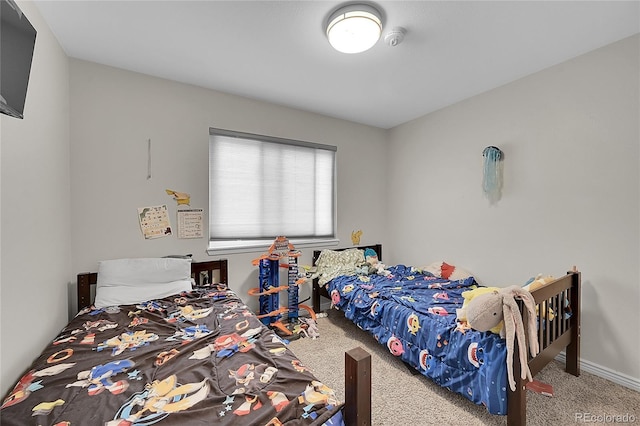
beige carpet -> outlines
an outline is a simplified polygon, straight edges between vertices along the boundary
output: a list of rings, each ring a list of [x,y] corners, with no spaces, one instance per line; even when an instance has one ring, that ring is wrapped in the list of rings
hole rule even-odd
[[[465,398],[438,386],[422,375],[415,375],[398,359],[391,355],[385,346],[378,344],[370,334],[359,329],[336,310],[330,310],[327,317],[318,319],[320,337],[316,339],[304,338],[290,342],[290,347],[304,364],[324,383],[336,390],[339,399],[344,400],[344,352],[360,345],[372,355],[372,424],[376,426],[397,425],[506,425],[506,417],[490,415],[484,407],[475,405]],[[640,424],[640,393],[585,372],[578,377],[565,373],[563,363],[553,362],[537,375],[536,379],[552,385],[554,389],[554,397],[543,396],[529,391],[527,397],[527,425],[568,425],[584,423],[623,423],[626,414],[627,423],[634,418],[636,424]]]

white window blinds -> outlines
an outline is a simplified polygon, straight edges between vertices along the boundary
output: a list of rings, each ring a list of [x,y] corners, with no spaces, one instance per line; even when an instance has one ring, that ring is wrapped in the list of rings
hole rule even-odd
[[[292,242],[309,242],[335,239],[335,161],[336,147],[210,128],[209,161],[209,251],[215,252],[228,250],[266,247],[279,235],[287,236]]]

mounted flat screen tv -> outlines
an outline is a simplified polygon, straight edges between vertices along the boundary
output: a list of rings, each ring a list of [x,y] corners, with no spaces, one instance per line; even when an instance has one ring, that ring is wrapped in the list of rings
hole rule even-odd
[[[23,115],[36,37],[36,31],[27,18],[21,11],[13,0],[0,0],[0,112],[10,116],[22,119]]]

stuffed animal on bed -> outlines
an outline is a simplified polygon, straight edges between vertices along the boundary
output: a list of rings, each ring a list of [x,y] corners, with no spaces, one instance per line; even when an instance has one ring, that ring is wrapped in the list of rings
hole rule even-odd
[[[376,274],[386,276],[390,275],[390,271],[386,269],[386,267],[383,263],[379,261],[377,253],[372,249],[369,248],[364,251],[365,261],[369,266],[368,275]]]
[[[539,350],[536,332],[535,301],[531,293],[518,286],[512,286],[505,288],[495,289],[473,298],[466,308],[466,318],[470,327],[479,331],[488,331],[494,327],[502,321],[504,322],[504,329],[501,334],[506,338],[507,356],[506,360],[509,384],[513,392],[516,384],[513,376],[513,354],[515,337],[518,339],[518,346],[522,379],[533,380],[528,366],[527,345],[532,356],[536,356]],[[528,339],[526,338],[525,327],[516,299],[522,300],[528,312],[528,323],[526,327],[528,334]]]
[[[456,310],[457,317],[457,321],[463,324],[463,328],[468,328],[468,323],[466,311],[469,304],[474,298],[480,295],[493,292],[501,289],[497,287],[477,287],[472,290],[466,291],[461,294],[464,299],[463,303],[462,308]],[[496,334],[500,334],[503,330],[503,321],[499,321],[495,326],[488,330],[489,331]]]

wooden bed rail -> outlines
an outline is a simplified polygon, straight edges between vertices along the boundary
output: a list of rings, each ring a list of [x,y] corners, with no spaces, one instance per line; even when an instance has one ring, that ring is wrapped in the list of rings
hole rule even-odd
[[[531,372],[536,375],[547,363],[553,359],[566,347],[567,351],[567,362],[566,371],[576,376],[580,374],[578,361],[580,344],[580,316],[581,276],[580,272],[569,271],[566,276],[554,282],[554,288],[547,289],[547,286],[541,288],[537,291],[532,292],[538,308],[537,323],[544,325],[538,327],[538,343],[543,357],[539,356],[529,362]],[[522,320],[527,321],[526,316]]]
[[[575,376],[580,376],[579,358],[580,354],[580,320],[581,286],[581,273],[575,270],[569,272],[564,276],[538,289],[531,292],[536,302],[538,331],[537,335],[540,351],[534,359],[529,356],[528,365],[532,376],[536,375],[566,347],[565,371]],[[521,371],[517,338],[514,342],[513,374],[516,384],[516,391],[508,391],[508,409],[507,422],[509,426],[526,426],[526,381],[520,378]],[[527,312],[521,305],[524,325],[528,323]]]

